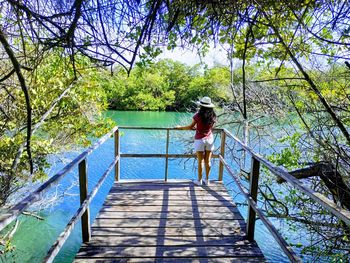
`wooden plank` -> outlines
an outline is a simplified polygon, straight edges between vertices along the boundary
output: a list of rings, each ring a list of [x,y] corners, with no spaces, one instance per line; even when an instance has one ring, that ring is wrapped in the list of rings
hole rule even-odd
[[[111,196],[126,195],[130,195],[134,194],[141,195],[148,195],[151,197],[158,194],[158,195],[162,195],[165,193],[168,195],[177,195],[181,196],[183,195],[204,196],[211,196],[220,198],[223,197],[227,197],[232,198],[226,193],[228,192],[220,191],[214,191],[214,190],[210,192],[202,190],[203,189],[163,189],[161,190],[156,188],[154,189],[151,188],[147,190],[139,189],[114,189],[110,193]]]
[[[212,219],[219,220],[229,220],[244,219],[239,213],[222,213],[204,212],[194,213],[193,211],[177,212],[157,212],[153,211],[149,212],[135,212],[129,211],[125,212],[105,211],[101,211],[96,219],[109,219],[107,218],[114,219],[166,219],[164,220],[173,219],[190,219],[209,220],[207,219],[214,220]]]
[[[192,211],[205,212],[228,213],[239,213],[239,211],[237,207],[233,206],[233,205],[229,207],[221,206],[199,206],[201,205],[193,206],[190,205],[186,206],[182,206],[178,205],[180,206],[166,206],[166,211],[171,212],[179,212]],[[145,205],[131,206],[126,205],[120,206],[121,205],[114,206],[110,206],[105,203],[104,207],[99,211],[113,211],[120,212],[124,211],[139,212],[160,212],[164,210],[164,206],[160,205],[155,205],[143,206]]]
[[[127,190],[115,192],[111,192],[108,198],[121,198],[124,196],[127,198],[144,198],[154,198],[163,199],[166,194],[166,199],[181,199],[181,197],[192,197],[193,200],[198,198],[205,199],[205,197],[209,197],[209,199],[216,199],[220,200],[225,199],[231,202],[231,197],[225,194],[221,196],[219,191],[215,191],[212,195],[202,191],[179,190],[168,190],[160,191],[156,189],[149,190]]]
[[[231,246],[243,246],[252,244],[245,238],[243,232],[241,236],[231,236],[227,237],[213,236],[209,236],[209,237],[201,235],[196,236],[166,236],[162,235],[154,236],[139,236],[135,235],[119,236],[96,236],[90,241],[88,245],[84,244],[83,243],[82,247],[87,247],[114,246],[118,247],[139,246]]]
[[[189,207],[187,206],[196,207],[206,206],[211,207],[218,207],[222,206],[231,207],[235,205],[231,202],[227,201],[207,200],[197,200],[196,202],[176,200],[177,201],[172,201],[166,204],[167,207],[176,206],[178,206]],[[144,199],[146,200],[115,200],[105,202],[106,206],[120,205],[118,206],[141,206],[139,205],[148,206],[163,206],[162,201],[160,200]]]
[[[157,193],[153,194],[131,193],[123,195],[119,194],[111,194],[107,197],[106,201],[126,201],[130,200],[130,204],[131,206],[134,199],[138,202],[142,202],[146,203],[152,200],[161,201],[163,200],[164,194],[162,195]],[[198,195],[194,196],[188,195],[174,195],[169,193],[169,195],[166,199],[166,201],[170,204],[174,201],[178,202],[179,201],[183,200],[185,202],[189,201],[193,201],[193,204],[203,202],[201,203],[208,201],[216,201],[224,203],[230,202],[231,197],[227,196],[218,196]]]
[[[155,219],[106,219],[100,218],[102,219],[96,219],[92,226],[97,227],[159,227],[163,223],[168,227],[189,227],[193,228],[197,225],[203,227],[220,228],[224,223],[226,227],[234,227],[246,225],[244,220],[226,220],[228,221],[211,219],[204,220],[196,219],[198,220],[190,219],[169,219],[162,221]]]
[[[133,247],[131,243],[131,246],[104,246],[97,247],[93,246],[89,247],[82,246],[77,255],[78,258],[88,257],[89,258],[126,258],[133,257],[156,258],[163,257],[161,258],[191,257],[205,257],[209,259],[219,257],[236,257],[240,256],[263,257],[262,253],[255,245],[249,244],[244,245],[212,246],[200,246],[202,247],[188,245],[184,246],[155,246]]]
[[[135,197],[155,197],[164,196],[165,193],[168,196],[185,196],[202,197],[206,196],[207,197],[214,197],[220,200],[220,199],[225,198],[229,200],[231,200],[231,196],[225,192],[213,191],[210,193],[207,192],[202,190],[191,190],[187,189],[177,190],[171,190],[165,189],[161,191],[157,189],[151,189],[149,190],[114,190],[109,193],[109,196],[114,197],[122,196],[135,195]]]
[[[145,263],[154,263],[156,259],[154,258],[149,259],[145,258],[139,258],[133,257],[126,260],[122,259],[100,258],[99,259],[93,258],[94,259],[87,258],[75,259],[74,262],[79,263],[97,263],[95,262],[104,263],[114,263],[123,262],[123,263],[127,262],[140,263],[138,262]],[[230,262],[239,263],[254,263],[267,262],[261,257],[245,257],[239,256],[241,257],[217,257],[209,262],[222,263],[226,263]],[[165,263],[199,263],[208,262],[208,258],[204,257],[189,258],[183,257],[179,257],[175,258],[163,258],[158,261]]]
[[[188,193],[182,193],[178,194],[169,192],[165,193],[153,192],[155,193],[144,193],[138,192],[140,193],[128,193],[122,194],[116,193],[112,193],[108,196],[107,200],[128,200],[126,199],[135,200],[139,200],[143,199],[147,200],[152,199],[159,200],[163,200],[163,198],[165,198],[164,200],[169,202],[173,200],[186,200],[199,201],[203,200],[222,201],[230,201],[231,197],[227,195],[218,196],[206,195],[202,195],[200,194],[196,195]]]
[[[162,179],[124,179],[118,182],[115,182],[113,186],[123,186],[121,185],[128,186],[138,186],[145,185],[143,186],[149,185],[147,186],[154,185],[171,186],[176,187],[180,187],[185,186],[183,187],[193,186],[197,186],[193,184],[193,179],[170,179],[166,182]],[[212,186],[216,186],[221,187],[225,190],[225,186],[220,181],[216,180],[212,180],[213,184]]]
[[[233,227],[229,227],[222,225],[215,229],[209,226],[193,228],[187,227],[134,227],[130,228],[126,227],[114,227],[116,228],[108,227],[92,227],[92,236],[117,236],[134,235],[151,237],[153,236],[157,236],[161,233],[162,235],[171,236],[181,236],[185,237],[190,236],[200,236],[201,233],[202,236],[211,237],[243,236],[245,236],[245,227],[242,223],[242,226],[238,225]]]

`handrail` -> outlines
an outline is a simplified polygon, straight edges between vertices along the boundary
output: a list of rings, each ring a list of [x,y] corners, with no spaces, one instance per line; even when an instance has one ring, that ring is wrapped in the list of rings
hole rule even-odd
[[[223,163],[225,167],[233,179],[235,181],[241,192],[249,204],[259,216],[259,217],[266,227],[271,233],[274,237],[277,242],[281,247],[288,257],[290,259],[294,262],[301,262],[301,260],[289,246],[282,236],[281,236],[277,230],[271,223],[264,214],[264,212],[259,208],[258,207],[255,200],[253,200],[242,184],[239,179],[234,173],[231,169],[230,167],[222,156],[220,156],[220,159]]]
[[[223,157],[220,154],[220,159],[231,176],[232,177],[239,188],[241,192],[249,204],[259,216],[259,217],[266,227],[268,229],[275,239],[285,253],[292,262],[302,262],[300,258],[297,255],[290,247],[284,239],[279,233],[277,229],[275,228],[264,214],[262,210],[258,207],[256,202],[250,195],[246,190],[242,184],[239,179],[234,173]]]
[[[134,126],[118,126],[119,129],[123,129],[136,130],[179,130],[177,131],[181,130],[175,127],[152,127]],[[213,131],[215,132],[219,132],[224,130],[221,128],[214,128]]]
[[[256,214],[258,214],[261,220],[273,236],[287,256],[293,262],[301,262],[301,260],[288,245],[283,238],[257,205],[257,194],[260,162],[266,167],[275,175],[281,177],[303,193],[309,196],[313,200],[341,220],[350,226],[350,212],[340,207],[323,195],[307,187],[291,175],[288,171],[281,167],[275,165],[261,156],[257,154],[248,146],[243,143],[235,136],[231,134],[228,130],[224,129],[223,132],[229,137],[239,144],[241,148],[247,152],[252,156],[252,165],[250,177],[250,193],[247,193],[237,177],[232,171],[226,162],[224,157],[220,156],[221,161],[240,189],[249,204],[247,224],[247,238],[250,240],[254,239],[254,231],[256,218]]]
[[[62,247],[65,242],[68,238],[74,228],[74,227],[77,222],[82,216],[87,209],[92,200],[113,168],[119,160],[119,156],[115,157],[94,188],[78,209],[56,241],[52,246],[46,256],[43,262],[48,263],[52,262]]]
[[[165,168],[164,181],[168,181],[168,168],[169,158],[197,158],[196,154],[173,154],[169,153],[170,131],[175,130],[181,130],[174,127],[151,127],[129,126],[119,126],[119,130],[127,129],[128,130],[159,130],[166,131],[166,141],[165,154],[161,153],[156,154],[154,153],[121,153],[119,157],[133,158],[131,157],[138,158],[165,158]],[[222,135],[224,134],[222,129],[216,128],[212,130],[215,132],[221,132],[221,146],[225,144],[225,140]],[[218,181],[222,181],[223,172],[223,168],[221,162],[218,177]],[[211,158],[219,158],[219,154],[213,154]],[[116,177],[117,182],[119,179],[119,177]]]
[[[94,144],[79,155],[76,158],[48,180],[25,198],[12,207],[8,212],[0,216],[0,231],[13,221],[28,207],[35,202],[38,201],[47,190],[54,186],[69,172],[79,163],[83,160],[108,139],[118,130],[118,127],[114,127],[111,131],[105,135]]]
[[[342,220],[348,225],[350,225],[350,213],[348,210],[344,209],[337,205],[332,201],[325,196],[307,187],[294,177],[288,172],[284,169],[275,165],[269,161],[254,152],[250,147],[246,145],[242,142],[235,136],[225,129],[224,130],[228,137],[229,137],[236,141],[242,148],[248,152],[257,160],[266,166],[273,174],[283,178],[284,179],[302,192],[307,195],[313,200],[329,211],[331,213]]]
[[[146,154],[148,153],[142,154],[144,153],[140,154],[122,153],[120,155],[121,157],[132,158],[130,157],[142,158],[179,158],[196,158],[196,154],[157,154]],[[219,158],[219,156],[218,154],[214,154],[213,153],[212,158]]]

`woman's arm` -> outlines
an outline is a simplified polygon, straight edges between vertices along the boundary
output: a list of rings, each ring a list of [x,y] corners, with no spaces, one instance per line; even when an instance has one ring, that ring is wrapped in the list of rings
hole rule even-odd
[[[194,128],[196,124],[195,120],[192,120],[192,123],[190,125],[184,126],[177,126],[174,128],[181,130],[190,130],[194,129]]]

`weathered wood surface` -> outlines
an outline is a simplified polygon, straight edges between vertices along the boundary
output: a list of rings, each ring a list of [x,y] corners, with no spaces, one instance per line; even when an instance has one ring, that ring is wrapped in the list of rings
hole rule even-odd
[[[92,227],[92,237],[90,242],[82,245],[76,256],[75,262],[265,262],[264,258],[260,250],[255,242],[249,242],[246,238],[246,225],[236,206],[231,200],[225,188],[222,184],[214,182],[209,186],[197,186],[189,181],[170,182],[150,181],[135,181],[115,183],[106,200]]]

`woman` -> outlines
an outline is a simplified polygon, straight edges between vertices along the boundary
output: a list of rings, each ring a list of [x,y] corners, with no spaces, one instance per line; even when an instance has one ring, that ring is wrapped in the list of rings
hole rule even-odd
[[[204,97],[197,103],[200,107],[199,111],[193,116],[192,122],[189,126],[176,127],[177,129],[186,130],[191,130],[196,128],[194,147],[194,149],[196,152],[198,163],[198,180],[193,182],[198,185],[202,185],[202,182],[209,185],[209,176],[211,165],[211,160],[212,152],[214,149],[214,139],[212,131],[216,120],[216,115],[213,109],[215,107],[210,98],[208,97]],[[206,180],[202,179],[203,162],[205,166],[206,176]]]

